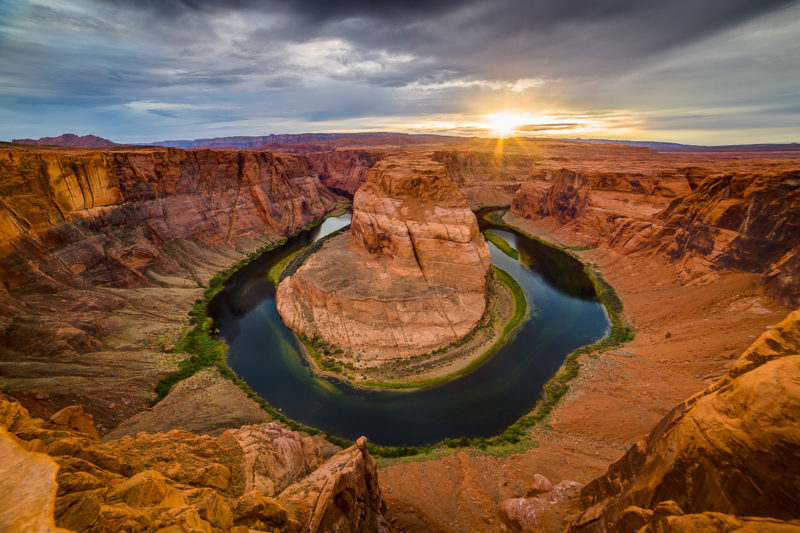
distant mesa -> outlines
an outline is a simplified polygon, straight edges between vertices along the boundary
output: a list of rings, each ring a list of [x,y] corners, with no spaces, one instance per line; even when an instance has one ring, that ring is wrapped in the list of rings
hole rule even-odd
[[[92,135],[79,136],[71,133],[66,133],[56,137],[44,137],[37,139],[13,139],[11,143],[27,145],[56,146],[82,148],[103,148],[119,146],[119,144],[98,136]]]
[[[317,144],[317,146],[305,146],[311,149],[302,151],[315,151],[332,150],[338,146],[385,145],[400,146],[438,142],[461,138],[436,135],[395,133],[389,132],[351,132],[349,133],[313,133],[291,134],[272,134],[260,136],[236,136],[198,139],[190,140],[166,140],[149,143],[153,145],[185,149],[200,148],[223,148],[246,149],[264,148],[269,149],[279,149],[285,145],[306,145]]]
[[[286,325],[310,339],[316,339],[344,350],[356,357],[380,360],[409,357],[444,347],[465,337],[474,329],[484,314],[491,269],[489,249],[479,230],[476,218],[442,164],[423,156],[402,155],[389,157],[377,163],[369,172],[366,182],[355,195],[351,231],[330,239],[293,274],[282,281],[277,291],[277,308]]]

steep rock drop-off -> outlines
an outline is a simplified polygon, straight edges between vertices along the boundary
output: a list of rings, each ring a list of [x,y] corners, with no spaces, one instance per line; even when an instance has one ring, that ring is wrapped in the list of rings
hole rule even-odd
[[[309,338],[317,338],[355,354],[372,359],[405,357],[445,346],[464,337],[476,326],[484,313],[491,262],[488,247],[479,231],[475,217],[441,165],[424,157],[394,156],[381,161],[370,172],[367,180],[354,197],[351,231],[328,241],[293,274],[281,282],[276,296],[278,311],[288,326]]]
[[[276,156],[267,152],[159,149],[78,152],[0,150],[0,198],[0,273],[7,289],[48,279],[75,285],[83,282],[96,286],[141,286],[164,283],[163,277],[188,267],[162,250],[180,240],[191,240],[237,248],[243,239],[294,231],[322,215],[336,203],[336,197],[319,184],[304,158],[290,155]],[[162,279],[147,279],[150,269]]]
[[[763,274],[766,291],[774,300],[789,306],[800,304],[800,262],[797,251],[800,244],[800,175],[797,171],[722,174],[696,177],[693,168],[686,168],[684,179],[662,177],[654,181],[636,175],[577,172],[562,168],[546,180],[524,183],[514,197],[510,212],[529,220],[551,219],[584,234],[587,243],[596,244],[600,241],[624,254],[656,254],[680,264],[682,281],[689,282],[697,278],[714,279],[716,272],[727,269]],[[608,197],[608,190],[615,191],[618,198]]]
[[[360,186],[365,182],[369,170],[380,160],[387,156],[387,152],[380,150],[337,150],[311,153],[306,155],[313,170],[323,184],[336,190],[343,191],[353,196]]]

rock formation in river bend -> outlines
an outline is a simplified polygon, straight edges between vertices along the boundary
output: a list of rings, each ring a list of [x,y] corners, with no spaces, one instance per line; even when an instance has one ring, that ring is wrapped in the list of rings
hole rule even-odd
[[[573,526],[576,531],[734,531],[749,524],[750,530],[800,531],[800,509],[797,505],[797,496],[800,492],[800,384],[800,310],[796,310],[774,328],[763,334],[733,365],[728,375],[676,407],[641,441],[634,446],[601,477],[586,485],[581,492],[581,502],[586,510]],[[791,525],[779,521],[792,521]]]
[[[424,157],[407,155],[390,157],[378,163],[370,172],[366,182],[355,195],[351,232],[331,239],[291,276],[280,284],[277,295],[278,310],[288,326],[310,338],[317,336],[352,353],[363,353],[372,358],[388,358],[421,353],[447,345],[466,336],[483,316],[491,264],[489,250],[478,228],[476,219],[442,165]]]

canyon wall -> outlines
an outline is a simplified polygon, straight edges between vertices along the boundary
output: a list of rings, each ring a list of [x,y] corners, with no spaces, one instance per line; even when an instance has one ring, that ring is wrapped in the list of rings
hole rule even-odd
[[[336,150],[311,153],[306,155],[314,172],[322,183],[327,186],[354,195],[358,189],[366,180],[367,173],[376,163],[387,155],[387,151],[375,150]]]
[[[730,173],[711,175],[692,167],[677,170],[671,175],[664,172],[655,178],[635,174],[578,172],[564,169],[549,174],[543,179],[524,183],[514,198],[510,212],[530,220],[551,219],[586,235],[587,241],[594,244],[602,241],[623,254],[657,254],[682,266],[684,281],[710,276],[723,269],[762,273],[767,292],[775,301],[791,306],[800,304],[800,253],[800,174],[796,171]]]
[[[279,312],[288,326],[309,338],[318,337],[353,354],[364,354],[370,359],[405,357],[445,346],[464,337],[477,325],[484,312],[491,264],[488,247],[479,231],[476,219],[442,165],[422,156],[404,155],[387,158],[375,165],[354,198],[351,232],[328,241],[293,274],[280,283],[276,298]]]
[[[634,446],[601,477],[581,489],[580,500],[585,510],[571,528],[576,531],[637,531],[687,531],[729,531],[743,527],[750,521],[754,530],[790,531],[800,528],[800,510],[797,506],[797,496],[800,492],[800,458],[796,452],[800,446],[800,322],[800,309],[764,334],[734,363],[728,375],[706,389],[677,406],[658,423],[648,436]],[[794,521],[790,525],[779,521]]]
[[[445,165],[449,174],[466,198],[471,207],[507,205],[511,203],[514,193],[518,190],[521,183],[531,179],[538,170],[535,163],[542,158],[534,154],[520,153],[504,153],[502,149],[497,151],[461,150],[441,150],[433,153],[433,159]]]
[[[156,282],[147,271],[163,276],[191,267],[161,251],[180,240],[238,248],[247,247],[246,239],[262,239],[265,234],[274,236],[297,230],[330,210],[338,200],[314,178],[306,160],[299,156],[276,156],[268,152],[156,149],[99,152],[28,151],[0,150],[0,269],[6,290],[47,279],[78,285],[138,287]]]
[[[143,410],[154,400],[157,380],[174,371],[186,354],[170,353],[186,326],[188,311],[214,275],[258,249],[321,218],[343,200],[318,182],[303,156],[250,152],[154,148],[95,150],[74,150],[4,145],[0,154],[0,386],[38,416],[46,417],[79,399],[105,430]],[[222,379],[219,385],[225,399],[238,392],[236,387]],[[217,418],[226,413],[223,400]],[[260,420],[248,414],[248,421]]]
[[[611,245],[628,253],[643,252],[655,252],[698,269],[730,269],[764,274],[767,292],[773,299],[790,306],[800,304],[800,285],[798,281],[798,248],[800,244],[800,171],[770,173],[746,173],[728,174],[708,177],[690,194],[676,199],[652,221],[646,222],[622,218],[614,220],[614,231],[610,240]]]

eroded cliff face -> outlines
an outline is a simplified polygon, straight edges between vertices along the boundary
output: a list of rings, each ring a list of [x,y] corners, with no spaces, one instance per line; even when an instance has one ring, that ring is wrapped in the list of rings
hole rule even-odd
[[[323,184],[334,189],[353,195],[366,180],[367,173],[378,161],[386,157],[387,152],[379,150],[334,150],[312,153],[306,155],[314,172]]]
[[[734,363],[729,374],[713,385],[674,408],[646,437],[632,448],[601,477],[588,484],[580,494],[585,511],[572,527],[578,531],[635,531],[646,526],[645,531],[694,531],[701,525],[709,531],[730,531],[743,527],[747,523],[734,517],[765,517],[760,527],[779,530],[781,521],[793,521],[794,527],[800,527],[800,511],[797,506],[797,496],[800,492],[800,458],[794,451],[800,448],[800,326],[799,309],[762,336]]]
[[[92,419],[78,406],[69,407],[46,421],[30,417],[23,407],[0,396],[0,451],[9,461],[0,465],[1,479],[16,481],[13,489],[0,494],[0,527],[5,531],[22,531],[25,527],[40,526],[36,531],[50,531],[48,524],[74,531],[200,531],[209,533],[235,531],[314,532],[343,531],[376,532],[382,530],[384,507],[375,466],[363,443],[340,452],[323,464],[319,449],[308,439],[274,424],[248,426],[215,438],[178,430],[155,434],[143,433],[113,441],[98,442]],[[309,502],[311,513],[299,502]]]
[[[214,275],[259,248],[322,217],[342,200],[317,182],[303,156],[276,156],[271,153],[157,148],[94,150],[5,146],[0,149],[0,355],[0,386],[38,416],[47,417],[78,399],[106,429],[145,409],[153,399],[156,381],[173,370],[185,355],[169,353],[186,325],[186,313]],[[246,422],[259,420],[248,415]]]
[[[687,269],[730,269],[763,273],[769,295],[786,305],[796,305],[800,300],[800,287],[794,282],[797,278],[797,249],[800,244],[800,171],[773,173],[719,175],[707,178],[690,194],[676,199],[652,221],[647,222],[621,218],[614,221],[614,231],[609,244],[627,252],[656,252],[687,265]]]
[[[320,185],[301,156],[276,156],[268,152],[159,149],[81,152],[0,150],[0,197],[0,274],[7,289],[48,279],[74,285],[83,283],[95,286],[143,286],[159,282],[149,272],[162,277],[191,267],[163,250],[181,240],[236,248],[246,246],[245,240],[294,231],[331,209],[337,198]]]
[[[585,235],[588,243],[595,244],[602,242],[624,254],[657,254],[681,265],[683,282],[699,279],[712,280],[717,270],[729,269],[762,274],[768,294],[776,301],[791,306],[800,303],[798,247],[800,243],[800,176],[796,170],[767,173],[736,173],[709,175],[690,166],[649,177],[639,174],[578,172],[566,169],[544,174],[544,178],[524,183],[514,198],[510,212],[529,220],[552,220]]]
[[[433,153],[433,159],[442,163],[467,200],[471,207],[507,205],[511,203],[514,194],[524,182],[537,172],[536,163],[541,158],[534,154],[525,154],[505,153],[501,150],[491,152],[476,150],[441,150]]]
[[[572,221],[582,214],[586,207],[588,194],[591,186],[583,174],[564,169],[557,172],[547,174],[545,181],[533,181],[524,183],[514,196],[511,208],[512,212],[529,219],[539,218],[551,216],[563,224]]]
[[[351,233],[332,238],[300,268],[280,284],[277,295],[277,309],[288,326],[310,338],[317,337],[346,350],[373,358],[390,358],[422,353],[452,343],[468,334],[483,316],[491,263],[488,248],[479,231],[475,217],[441,165],[425,157],[395,156],[377,163],[354,198]]]

